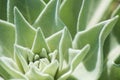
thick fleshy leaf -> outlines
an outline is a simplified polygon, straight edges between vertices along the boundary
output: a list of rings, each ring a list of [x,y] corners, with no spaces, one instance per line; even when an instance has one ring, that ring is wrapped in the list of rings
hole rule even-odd
[[[8,0],[7,7],[8,7],[7,10],[7,17],[8,21],[14,23],[14,7],[16,6],[21,12],[27,21],[31,24],[33,24],[36,19],[39,15],[42,10],[44,9],[45,5],[43,1],[41,0]]]
[[[52,52],[57,49],[58,49],[60,41],[62,34],[63,30],[60,31],[56,32],[58,33],[55,33],[49,37],[45,39],[47,40],[46,41],[49,47],[51,52]]]
[[[2,56],[13,57],[14,49],[15,35],[15,28],[13,24],[0,20],[0,56]]]
[[[47,66],[48,65],[50,64],[49,60],[47,58],[43,58],[39,60],[40,64],[39,62],[39,67],[40,71],[43,71]]]
[[[7,80],[13,78],[17,78],[26,79],[26,77],[22,74],[20,72],[17,66],[14,61],[10,58],[4,57],[0,57],[0,67],[2,67],[5,71],[6,72],[2,73],[0,74],[3,74],[3,76],[6,77],[5,80],[7,77]],[[4,74],[5,73],[9,74],[11,76],[8,76],[4,75]]]
[[[46,6],[45,8],[41,13],[37,19],[34,24],[34,27],[38,28],[36,27],[41,27],[42,30],[45,36],[46,37],[47,37],[62,29],[63,29],[64,25],[65,26],[61,20],[60,19],[58,13],[59,15],[58,11],[59,13],[59,0],[50,0],[50,1]]]
[[[32,51],[35,53],[39,53],[43,50],[41,49],[44,48],[48,51],[46,52],[49,52],[49,48],[47,44],[43,33],[41,29],[39,28],[38,27],[36,34],[34,42],[32,47]]]
[[[79,14],[77,26],[77,31],[81,31],[87,29],[85,28],[90,28],[98,22],[100,21],[103,16],[105,12],[108,8],[112,0],[96,0],[98,1],[94,0],[88,0],[90,1],[87,0],[83,0],[82,6]]]
[[[52,77],[56,77],[55,76],[57,72],[58,67],[59,65],[57,60],[55,60],[55,61],[51,63],[44,68],[42,72],[46,74],[48,74],[52,76]],[[52,68],[53,68],[53,69],[52,70]]]
[[[55,51],[49,54],[49,55],[51,62],[55,62],[53,61],[56,60],[58,52],[56,49]]]
[[[60,80],[66,80],[76,68],[82,61],[84,59],[88,52],[90,48],[89,44],[88,46],[87,44],[83,49],[82,48],[78,54],[77,52],[77,54],[74,58],[70,64],[70,68],[69,71],[68,71],[57,79]]]
[[[91,48],[84,61],[79,66],[76,70],[74,74],[74,76],[75,76],[79,79],[84,80],[86,79],[87,80],[89,79],[94,80],[98,79],[102,71],[103,63],[103,51],[102,46],[103,48],[104,41],[108,35],[111,31],[118,18],[118,16],[115,17],[109,20],[96,25],[92,28],[82,32],[79,32],[76,36],[73,42],[74,48],[81,49],[84,45],[89,44],[90,44]],[[78,73],[79,75],[79,76],[77,75]]]
[[[76,33],[77,23],[79,13],[82,3],[83,0],[64,0],[61,5],[60,12],[60,16],[62,20],[66,25],[70,32],[72,36],[73,38]]]
[[[54,80],[53,77],[50,76],[50,75],[39,72],[39,70],[32,64],[30,64],[30,69],[26,74],[26,75],[29,79],[30,80]]]
[[[17,8],[14,9],[15,16],[15,20],[16,32],[16,43],[22,46],[26,47],[31,48],[34,40],[35,34],[36,33],[35,30],[24,18]]]
[[[72,39],[70,34],[68,30],[66,29],[68,28],[64,28],[63,32],[59,45],[59,58],[60,64],[59,68],[60,70],[64,67],[62,66],[66,66],[63,64],[64,60],[67,64],[69,61],[69,56],[68,49],[71,48],[72,48]]]
[[[41,59],[42,58],[48,58],[48,53],[45,48],[42,48],[42,50],[39,55]]]
[[[33,61],[33,57],[34,55],[29,49],[16,45],[15,46],[15,54],[14,52],[15,55],[14,56],[17,64],[22,73],[26,73],[29,69],[28,63],[32,61]]]
[[[6,13],[7,5],[7,0],[0,0],[0,19],[5,20],[6,20],[6,19],[7,11]]]

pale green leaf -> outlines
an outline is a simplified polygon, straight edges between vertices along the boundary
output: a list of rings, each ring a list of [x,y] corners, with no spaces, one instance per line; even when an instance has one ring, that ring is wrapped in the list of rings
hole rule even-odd
[[[42,50],[39,55],[41,58],[48,58],[48,53],[45,48],[42,48]]]
[[[78,50],[70,48],[68,51],[69,51],[69,65],[71,63],[73,59],[80,51],[81,50]]]
[[[52,77],[48,74],[41,73],[33,64],[30,64],[30,70],[25,74],[29,79],[30,80],[54,80],[53,77]]]
[[[39,28],[38,27],[35,38],[32,48],[32,50],[33,52],[38,54],[39,53],[43,50],[41,49],[44,48],[48,51],[46,52],[49,52],[49,48],[47,44],[43,33],[41,29]]]
[[[20,72],[17,66],[14,61],[10,58],[4,57],[0,57],[0,67],[1,67],[6,71],[5,74],[7,72],[10,76],[9,78],[9,75],[7,79],[7,80],[11,78],[21,78],[26,79],[26,77],[22,74]],[[6,75],[3,76],[7,77]]]
[[[59,15],[58,11],[59,13],[59,0],[50,0],[50,1],[46,6],[45,8],[41,13],[37,19],[34,24],[34,27],[38,28],[36,27],[41,27],[42,30],[45,36],[46,37],[47,37],[62,29],[63,29],[64,25],[65,26],[61,20],[60,19],[58,13]]]
[[[87,44],[83,49],[82,48],[78,54],[77,52],[77,54],[74,58],[70,64],[70,69],[64,74],[59,77],[58,80],[66,80],[76,68],[82,61],[84,59],[90,48],[89,44],[88,46]]]
[[[0,20],[0,56],[14,57],[13,56],[14,47],[15,37],[15,26],[13,24],[6,22],[2,20]]]
[[[45,67],[42,72],[46,74],[48,74],[54,77],[56,76],[57,70],[59,65],[56,59],[55,61],[54,61]]]
[[[47,58],[43,58],[39,60],[40,64],[39,62],[39,67],[40,71],[43,71],[47,66],[48,65],[50,64],[49,60]]]
[[[56,49],[55,51],[49,54],[49,55],[51,62],[55,62],[53,61],[56,60],[58,52]]]
[[[15,16],[15,20],[16,32],[16,43],[22,46],[26,47],[31,48],[34,40],[35,34],[35,30],[24,18],[17,8],[14,9]]]
[[[90,50],[85,59],[83,62],[83,64],[80,64],[78,68],[76,69],[76,73],[73,74],[79,79],[84,80],[84,79],[89,80],[94,80],[98,79],[102,71],[103,63],[103,47],[102,49],[104,42],[104,41],[108,35],[111,31],[118,18],[118,16],[117,16],[113,18],[104,22],[102,22],[94,26],[93,27],[93,28],[77,33],[77,34],[73,42],[74,48],[81,49],[84,45],[89,44],[90,44],[91,49]],[[79,70],[80,68],[82,70]],[[79,74],[78,72],[79,71]],[[78,74],[80,75],[77,75]]]
[[[46,41],[49,47],[51,52],[52,52],[57,49],[58,49],[60,40],[62,35],[63,30],[58,31],[57,33],[55,33],[49,37],[45,39],[47,40]]]
[[[69,61],[69,56],[68,49],[71,48],[72,48],[72,39],[70,34],[68,30],[66,29],[68,28],[64,28],[63,31],[63,32],[59,45],[59,55],[60,67],[59,66],[60,71],[63,67],[64,66],[65,66],[63,63],[64,60],[67,64]]]
[[[16,62],[18,66],[22,73],[26,73],[29,69],[28,63],[30,62],[28,58],[30,58],[30,55],[32,55],[32,62],[33,60],[33,55],[31,51],[29,49],[21,47],[22,46],[15,45],[15,54],[14,52],[15,56],[14,54]]]
[[[94,25],[100,21],[103,16],[105,12],[109,6],[112,0],[83,0],[82,6],[79,14],[77,25],[77,31],[81,31],[87,29],[85,28],[90,28],[94,26],[92,25]]]
[[[7,18],[9,22],[14,23],[14,7],[16,6],[21,12],[27,21],[31,24],[33,24],[36,19],[39,15],[42,10],[44,9],[45,5],[43,1],[41,0],[8,0],[7,7],[8,7],[7,10]]]

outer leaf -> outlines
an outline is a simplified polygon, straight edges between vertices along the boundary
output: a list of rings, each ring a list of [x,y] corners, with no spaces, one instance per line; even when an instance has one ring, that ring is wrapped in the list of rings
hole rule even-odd
[[[102,50],[103,52],[102,46],[103,48],[104,40],[105,40],[107,36],[110,32],[112,30],[113,26],[116,22],[118,18],[118,16],[117,16],[113,18],[107,21],[106,21],[94,26],[95,27],[88,30],[81,32],[78,33],[75,38],[73,44],[75,49],[76,48],[81,49],[84,45],[89,44],[90,44],[91,48],[91,49],[85,59],[82,65],[81,63],[78,68],[76,70],[77,74],[75,72],[74,75],[75,76],[77,77],[77,75],[79,80],[80,79],[83,80],[87,79],[85,80],[94,80],[98,79],[101,73],[103,65],[103,54]],[[83,73],[78,73],[79,69],[82,69],[79,71]],[[76,74],[82,75],[80,76],[79,76]],[[92,38],[89,38],[90,37]]]
[[[74,58],[70,64],[70,68],[69,71],[64,74],[57,79],[59,80],[66,80],[76,68],[80,63],[80,61],[81,63],[83,59],[84,59],[90,48],[89,44],[88,46],[87,44],[83,49],[82,48],[78,54],[77,52],[77,54]]]
[[[44,48],[48,51],[46,52],[49,52],[49,49],[44,36],[41,29],[39,28],[38,27],[36,34],[34,42],[32,47],[32,51],[35,53],[39,53],[43,50],[41,49]]]
[[[103,16],[104,13],[109,6],[112,0],[88,0],[90,1],[86,0],[83,0],[82,6],[80,12],[77,25],[77,31],[81,31],[87,29],[85,28],[90,28],[91,27],[95,24],[100,21]]]
[[[41,13],[37,19],[34,24],[35,27],[41,27],[42,30],[45,36],[46,37],[51,36],[49,35],[53,34],[58,31],[62,29],[63,29],[64,25],[60,19],[59,18],[58,11],[59,13],[59,0],[50,0],[50,1],[46,6],[45,8]]]
[[[79,13],[81,6],[83,0],[64,0],[61,5],[60,12],[60,16],[61,18],[68,28],[73,38],[74,34],[75,36],[77,26],[77,22]]]
[[[8,77],[5,75],[3,76],[7,77],[7,79],[7,80],[11,78],[22,78],[27,80],[24,75],[20,73],[17,66],[13,60],[9,58],[5,57],[1,57],[0,60],[0,67],[1,67],[6,71],[5,74],[6,72],[11,76],[9,77]],[[6,79],[6,78],[5,77],[5,79]]]
[[[8,21],[14,23],[14,7],[16,6],[21,12],[26,19],[30,24],[33,24],[36,19],[41,11],[42,11],[45,6],[44,2],[41,0],[8,0],[7,8],[8,6],[7,11],[7,17]]]
[[[14,25],[4,21],[0,20],[0,56],[4,56],[2,55],[9,57],[13,57],[13,53],[14,49],[12,48],[14,48],[15,36],[15,32]]]
[[[34,40],[35,33],[35,29],[33,28],[32,27],[24,18],[20,12],[19,12],[17,8],[16,7],[14,11],[15,15],[15,19],[16,33],[16,43],[25,47],[31,48]]]
[[[26,73],[29,69],[28,63],[31,62],[29,60],[30,56],[32,59],[30,60],[33,60],[33,55],[35,55],[29,52],[31,51],[26,48],[20,47],[22,46],[15,45],[15,59],[18,66],[22,73]]]
[[[6,15],[7,11],[6,13],[7,4],[7,0],[0,0],[0,19],[5,20],[6,20],[6,17],[7,13]]]

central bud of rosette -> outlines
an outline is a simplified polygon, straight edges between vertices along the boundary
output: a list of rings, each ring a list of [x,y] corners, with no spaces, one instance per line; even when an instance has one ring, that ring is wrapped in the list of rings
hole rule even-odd
[[[16,44],[15,45],[15,56],[14,54],[15,60],[16,62],[21,73],[22,72],[24,74],[26,74],[26,76],[30,77],[31,71],[36,74],[39,74],[37,73],[42,74],[48,76],[46,75],[50,75],[52,79],[53,78],[54,78],[56,73],[58,69],[59,64],[58,63],[57,56],[58,52],[57,54],[58,51],[56,50],[52,51],[54,52],[48,53],[45,48],[42,48],[42,51],[39,53],[33,53],[33,51],[31,49],[20,46]]]

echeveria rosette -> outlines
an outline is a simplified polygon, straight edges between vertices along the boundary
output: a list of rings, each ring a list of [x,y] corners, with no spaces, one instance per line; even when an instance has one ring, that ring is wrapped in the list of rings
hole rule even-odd
[[[119,18],[120,17],[116,16],[108,20],[101,22],[97,24],[96,23],[100,21],[104,14],[103,14],[110,4],[111,0],[104,0],[109,2],[108,3],[103,9],[99,15],[99,16],[95,22],[93,21],[96,17],[96,15],[92,15],[90,18],[91,14],[90,15],[91,11],[95,14],[97,14],[97,9],[100,9],[101,5],[103,2],[102,0],[98,0],[97,4],[90,1],[90,3],[88,6],[89,0],[87,3],[87,0],[82,0],[78,2],[80,3],[76,3],[76,0],[67,0],[61,1],[61,6],[59,0],[50,0],[48,3],[48,0],[42,1],[44,0],[34,0],[36,1],[28,0],[8,0],[7,7],[7,21],[0,20],[0,75],[3,79],[8,80],[96,80],[100,77],[103,70],[103,50],[104,42],[109,34],[112,30],[115,24]],[[76,8],[76,6],[79,7],[74,16],[74,11],[68,8],[72,7]],[[63,16],[66,15],[66,10],[68,10],[67,13],[71,12],[68,16]],[[89,13],[85,13],[88,8],[91,10],[87,12]],[[93,4],[93,8],[89,6]],[[89,14],[88,16],[84,16],[85,14]],[[60,12],[60,17],[59,15]]]

